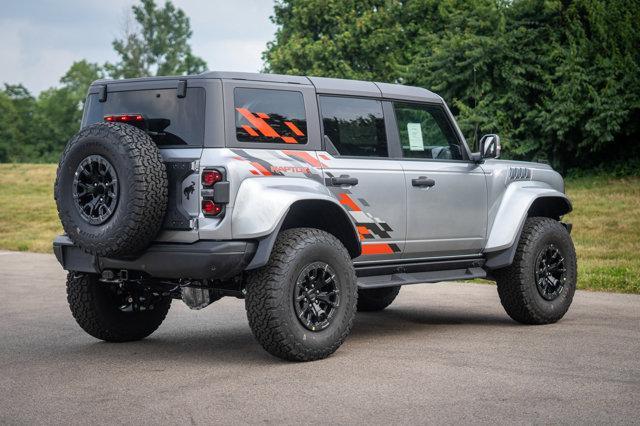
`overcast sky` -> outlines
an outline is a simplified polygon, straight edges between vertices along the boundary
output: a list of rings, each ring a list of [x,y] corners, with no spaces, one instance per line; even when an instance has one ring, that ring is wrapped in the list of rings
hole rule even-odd
[[[21,83],[35,94],[46,88],[57,85],[60,78],[74,61],[84,59],[100,63],[117,60],[110,43],[121,34],[124,18],[135,0],[66,0],[62,1],[46,0],[23,0],[3,1],[0,22],[0,82]],[[261,53],[273,36],[275,28],[269,19],[273,9],[273,0],[173,0],[174,4],[185,11],[190,18],[193,32],[191,43],[194,53],[206,60],[210,70],[257,72],[262,66]],[[163,4],[164,0],[155,1]]]

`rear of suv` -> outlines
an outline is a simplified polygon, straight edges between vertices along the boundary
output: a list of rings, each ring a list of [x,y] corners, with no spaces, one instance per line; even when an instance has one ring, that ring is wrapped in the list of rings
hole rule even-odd
[[[161,324],[173,299],[182,299],[191,309],[200,309],[227,295],[244,299],[251,329],[264,348],[274,355],[291,360],[314,360],[334,353],[349,333],[356,310],[379,311],[392,303],[402,285],[484,277],[497,280],[500,299],[511,317],[528,325],[555,322],[566,313],[575,291],[576,263],[569,226],[559,221],[571,208],[561,177],[547,165],[496,160],[501,150],[497,134],[482,138],[479,153],[471,153],[447,106],[439,96],[425,89],[390,84],[310,77],[211,72],[196,76],[94,82],[89,91],[80,132],[68,142],[58,169],[55,196],[65,234],[54,241],[55,256],[69,273],[68,292],[71,310],[83,330],[106,341],[130,341],[148,336]]]

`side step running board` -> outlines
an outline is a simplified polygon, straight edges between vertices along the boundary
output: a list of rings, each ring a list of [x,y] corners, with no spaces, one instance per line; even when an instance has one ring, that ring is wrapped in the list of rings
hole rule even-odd
[[[463,280],[486,277],[486,272],[481,267],[472,267],[468,268],[434,271],[415,272],[407,273],[396,273],[387,275],[367,276],[357,278],[358,287],[364,289],[387,287],[412,284],[441,282],[444,281]]]

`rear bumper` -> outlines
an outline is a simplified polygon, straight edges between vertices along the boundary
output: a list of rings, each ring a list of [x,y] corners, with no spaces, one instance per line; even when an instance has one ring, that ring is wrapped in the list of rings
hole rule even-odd
[[[128,259],[118,259],[94,256],[85,252],[74,244],[67,236],[59,236],[54,240],[53,249],[57,259],[65,270],[92,273],[101,273],[105,270],[124,270],[144,272],[155,278],[175,279],[180,278],[203,279],[225,279],[230,278],[242,272],[253,257],[257,248],[257,242],[249,241],[211,241],[205,240],[189,244],[177,243],[161,243],[153,244],[137,257]]]

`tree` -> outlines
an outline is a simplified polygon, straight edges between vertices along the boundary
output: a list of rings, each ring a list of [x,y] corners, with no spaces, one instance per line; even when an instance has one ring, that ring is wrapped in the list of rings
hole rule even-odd
[[[28,147],[30,140],[27,135],[32,126],[34,117],[34,111],[36,100],[24,86],[20,84],[17,85],[5,84],[5,89],[0,94],[0,108],[2,131],[3,136],[9,138],[0,142],[4,145],[3,154],[10,161],[22,161],[26,158],[25,153],[29,151]]]
[[[60,83],[72,102],[79,106],[78,111],[80,114],[75,121],[78,123],[81,117],[82,109],[87,93],[89,87],[93,81],[106,77],[104,71],[98,64],[89,62],[85,60],[74,62],[74,63],[60,80]]]
[[[57,88],[52,88],[41,92],[35,104],[33,124],[27,133],[30,139],[31,157],[44,162],[56,162],[66,143],[80,128],[84,104],[89,85],[94,81],[104,77],[103,71],[98,64],[82,60],[74,63],[60,80],[61,86]]]
[[[269,72],[349,78],[393,80],[396,75],[395,69],[403,39],[401,22],[396,20],[398,3],[381,0],[304,0],[302,1],[281,1],[276,3],[272,20],[278,27],[275,40],[267,44],[267,50],[262,54],[265,61],[265,71]]]
[[[276,3],[272,20],[277,26],[275,39],[263,54],[266,71],[288,74],[304,74],[403,83],[425,87],[442,95],[452,108],[464,133],[472,144],[483,133],[501,133],[506,156],[518,159],[545,159],[563,171],[575,167],[590,168],[606,162],[639,159],[640,152],[640,33],[637,29],[637,18],[640,14],[640,2],[623,0],[365,0],[281,0]]]
[[[19,146],[21,133],[18,124],[20,121],[18,112],[12,100],[5,91],[0,91],[0,162],[7,162],[15,160],[17,147]]]
[[[163,7],[156,7],[154,0],[142,0],[140,5],[132,6],[133,17],[136,23],[127,22],[122,39],[115,39],[112,44],[114,49],[121,59],[118,63],[104,65],[111,78],[127,78],[157,75],[176,75],[200,73],[206,70],[206,62],[193,54],[189,43],[192,33],[189,19],[183,11],[177,8],[168,0]]]
[[[60,153],[68,140],[79,129],[87,90],[92,81],[104,77],[99,65],[82,60],[74,63],[60,81],[62,86],[45,90],[35,99],[23,85],[5,85],[5,90],[0,93],[0,161],[56,162]]]

